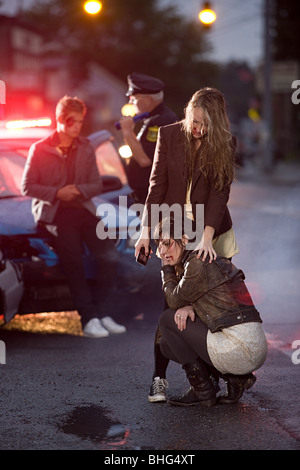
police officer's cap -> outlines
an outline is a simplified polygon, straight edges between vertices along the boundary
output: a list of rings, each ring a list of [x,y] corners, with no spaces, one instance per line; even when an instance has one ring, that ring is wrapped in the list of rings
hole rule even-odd
[[[165,84],[160,80],[156,78],[147,75],[134,72],[127,77],[128,85],[129,87],[126,96],[137,94],[154,94],[160,92],[164,88]]]

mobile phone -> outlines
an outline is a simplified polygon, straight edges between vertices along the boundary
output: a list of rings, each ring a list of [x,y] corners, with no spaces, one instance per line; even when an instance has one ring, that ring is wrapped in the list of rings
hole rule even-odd
[[[143,247],[141,247],[140,251],[136,259],[137,262],[145,266],[147,263],[150,253],[150,246],[147,256],[145,253],[145,248]]]

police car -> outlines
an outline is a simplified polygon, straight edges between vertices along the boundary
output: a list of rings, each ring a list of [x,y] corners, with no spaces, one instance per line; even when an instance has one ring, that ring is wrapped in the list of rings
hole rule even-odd
[[[0,314],[7,323],[17,313],[28,313],[72,309],[67,288],[63,290],[63,277],[58,256],[55,249],[55,238],[41,233],[35,223],[31,211],[31,198],[22,195],[20,189],[23,172],[29,148],[32,143],[49,135],[53,130],[50,118],[41,119],[12,121],[7,123],[1,123],[0,130]],[[101,130],[88,137],[95,151],[98,168],[103,179],[103,193],[92,199],[102,217],[108,232],[112,232],[111,237],[115,239],[116,247],[122,255],[127,255],[134,260],[133,254],[134,236],[139,227],[136,212],[130,209],[133,201],[122,162],[117,150],[113,137],[109,131]],[[92,279],[95,275],[95,264],[86,247],[83,247],[86,276]],[[59,288],[66,303],[60,298],[57,308],[53,299],[59,295]]]

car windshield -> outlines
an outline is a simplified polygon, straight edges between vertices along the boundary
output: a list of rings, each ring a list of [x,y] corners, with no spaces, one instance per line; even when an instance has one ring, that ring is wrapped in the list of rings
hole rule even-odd
[[[121,181],[123,185],[127,183],[127,178],[123,167],[118,154],[114,146],[111,141],[107,140],[100,144],[95,150],[96,158],[98,169],[101,175],[110,175],[118,177]]]
[[[21,188],[21,181],[26,160],[20,155],[7,151],[0,150],[0,198],[16,197],[21,195],[20,186]]]
[[[17,197],[21,195],[21,182],[30,143],[15,139],[10,142],[6,141],[0,148],[0,198]],[[95,149],[96,159],[98,168],[101,175],[108,175],[117,176],[121,180],[122,184],[127,184],[127,178],[123,167],[116,149],[110,140],[106,140],[100,143]]]

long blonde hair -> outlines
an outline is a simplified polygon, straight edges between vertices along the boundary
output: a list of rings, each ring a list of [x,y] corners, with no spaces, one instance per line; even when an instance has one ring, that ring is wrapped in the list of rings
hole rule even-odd
[[[185,109],[185,117],[182,124],[186,137],[186,152],[187,174],[189,180],[191,179],[196,168],[200,166],[201,170],[208,181],[212,183],[218,191],[222,191],[225,186],[233,181],[235,170],[233,151],[232,135],[230,131],[230,125],[226,110],[225,100],[221,92],[217,89],[205,87],[199,90],[192,96]],[[193,112],[196,107],[201,108],[208,125],[207,135],[203,139],[199,151],[195,153],[193,146],[194,137],[192,133],[193,125]]]

